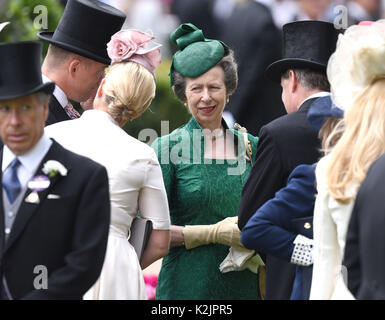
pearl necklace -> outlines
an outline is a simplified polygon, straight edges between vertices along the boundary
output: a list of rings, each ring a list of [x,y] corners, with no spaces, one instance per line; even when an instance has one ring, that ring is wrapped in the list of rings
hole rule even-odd
[[[222,127],[220,128],[215,129],[212,131],[208,130],[204,130],[205,134],[206,137],[212,139],[212,140],[216,140],[224,136],[224,128]],[[210,132],[207,132],[208,131]]]

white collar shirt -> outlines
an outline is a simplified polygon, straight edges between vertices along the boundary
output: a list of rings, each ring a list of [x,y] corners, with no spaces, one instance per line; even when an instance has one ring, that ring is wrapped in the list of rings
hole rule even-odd
[[[55,83],[55,88],[53,94],[60,104],[64,109],[68,103],[68,99],[67,96],[63,90],[56,84]],[[46,76],[44,75],[42,75],[42,79],[43,83],[52,82],[54,82]]]
[[[321,91],[323,92],[318,92],[314,94],[311,95],[304,100],[302,102],[300,105],[301,106],[308,100],[315,98],[326,97],[324,96],[329,96],[331,95],[330,92],[329,92]]]
[[[53,143],[51,139],[50,139],[44,132],[42,136],[33,148],[23,155],[17,156],[21,164],[17,170],[17,174],[20,181],[22,187],[25,187],[30,179],[32,178],[39,166],[39,165],[47,153]],[[16,156],[5,144],[3,151],[2,168],[3,173]]]

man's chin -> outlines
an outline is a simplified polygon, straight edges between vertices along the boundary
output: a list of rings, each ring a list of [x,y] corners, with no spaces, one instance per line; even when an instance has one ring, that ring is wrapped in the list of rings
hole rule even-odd
[[[22,146],[13,144],[8,144],[7,146],[12,152],[14,154],[17,156],[19,156],[24,154],[29,151],[28,150],[28,149]]]

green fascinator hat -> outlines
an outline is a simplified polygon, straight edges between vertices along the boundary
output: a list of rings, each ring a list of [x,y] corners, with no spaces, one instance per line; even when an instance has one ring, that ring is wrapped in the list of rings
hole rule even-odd
[[[174,70],[181,74],[182,76],[192,78],[200,76],[218,63],[229,50],[226,44],[218,40],[206,39],[203,34],[203,32],[194,25],[190,23],[183,23],[170,35],[170,40],[177,45],[179,50],[173,55],[170,71],[170,85],[172,86],[174,82],[173,76],[172,74]]]

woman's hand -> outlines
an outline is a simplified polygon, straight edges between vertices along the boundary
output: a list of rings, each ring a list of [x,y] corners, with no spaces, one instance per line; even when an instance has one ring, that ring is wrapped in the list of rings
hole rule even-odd
[[[241,232],[238,227],[237,224],[238,217],[229,217],[215,224],[211,225],[196,225],[192,226],[188,225],[184,227],[183,232],[184,240],[186,249],[190,249],[194,248],[198,246],[205,245],[212,243],[218,243],[230,246],[234,246],[243,247],[240,241]]]

